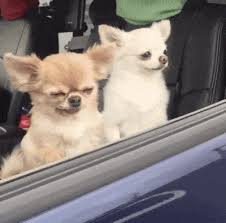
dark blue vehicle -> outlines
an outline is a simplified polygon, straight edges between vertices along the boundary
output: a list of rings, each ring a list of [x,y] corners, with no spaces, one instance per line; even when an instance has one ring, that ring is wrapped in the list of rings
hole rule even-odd
[[[0,181],[0,223],[10,222],[45,223],[64,223],[68,222],[83,223],[161,223],[165,222],[180,223],[224,223],[226,219],[226,102],[225,98],[226,80],[225,60],[226,38],[225,26],[226,10],[226,1],[221,0],[189,0],[184,10],[178,17],[170,19],[173,25],[171,41],[170,57],[173,65],[167,78],[167,84],[171,93],[171,101],[169,107],[169,115],[171,119],[166,125],[134,136],[106,146],[88,154],[38,169],[8,180]],[[77,16],[70,11],[64,16],[58,12],[60,1],[53,0],[57,4],[39,9],[39,19],[43,32],[37,34],[42,43],[36,42],[39,47],[35,52],[41,56],[57,51],[54,45],[56,36],[52,36],[54,32],[73,31],[74,37],[65,48],[80,51],[75,43],[76,38],[85,31],[84,16],[84,1],[78,0],[72,0],[67,4]],[[21,109],[28,106],[27,96],[10,90],[5,87],[3,93],[9,107],[0,107],[2,113],[0,122],[3,129],[12,130],[18,123],[18,118],[21,114]],[[98,25],[104,23],[117,26],[123,25],[108,7],[114,8],[114,1],[94,0],[90,8],[90,15],[94,28],[89,37],[90,44],[97,39],[96,30]],[[6,23],[13,29],[22,27],[23,32],[13,32],[21,34],[16,53],[30,53],[26,39],[30,39],[31,32],[30,28],[31,24],[27,20],[8,22],[0,20],[0,40],[2,35],[8,35],[8,31],[1,32],[1,25]],[[64,22],[59,27],[51,26],[63,18]],[[0,141],[8,134],[0,132]],[[13,141],[15,134],[12,133],[12,144],[17,144],[18,140]],[[119,28],[130,29],[127,25]],[[45,42],[48,37],[50,41],[49,45]],[[0,63],[0,82],[2,72]],[[78,22],[75,18],[83,18]],[[96,11],[105,13],[100,15]],[[0,42],[0,49],[4,45]],[[49,36],[44,38],[43,33]],[[4,149],[0,147],[1,154]],[[12,51],[13,45],[10,45]],[[0,52],[4,53],[5,49]]]
[[[226,165],[226,134],[221,135],[181,153],[171,157],[154,165],[115,182],[111,184],[58,207],[48,212],[27,221],[32,223],[49,222],[64,222],[93,222],[97,223],[114,222],[120,223],[125,222],[182,222],[186,223],[195,222],[225,222],[225,196],[226,180],[224,176]]]
[[[225,174],[226,162],[225,158],[226,142],[226,124],[226,105],[224,101],[213,106],[191,114],[178,120],[174,121],[163,127],[117,143],[82,157],[46,168],[16,179],[10,182],[2,183],[0,190],[1,195],[0,210],[1,222],[77,222],[171,222],[225,222],[225,193],[226,183]]]

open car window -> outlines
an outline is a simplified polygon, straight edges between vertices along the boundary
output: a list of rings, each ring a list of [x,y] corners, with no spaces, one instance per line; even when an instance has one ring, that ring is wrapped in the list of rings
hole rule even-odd
[[[163,115],[164,122],[158,125],[148,126],[158,121],[157,117],[162,110],[149,120],[145,130],[134,131],[136,124],[141,118],[138,113],[133,121],[135,125],[123,127],[127,131],[132,133],[129,137],[116,133],[116,139],[119,135],[121,139],[99,145],[92,151],[38,167],[0,181],[0,222],[45,222],[49,217],[58,215],[66,209],[69,213],[71,207],[78,208],[74,213],[70,213],[71,218],[76,214],[81,217],[78,222],[91,220],[94,216],[106,223],[115,212],[119,205],[125,204],[118,202],[123,191],[117,199],[107,200],[107,192],[116,190],[132,183],[135,178],[139,179],[150,174],[148,179],[154,180],[158,178],[153,169],[157,166],[172,162],[178,157],[192,153],[201,147],[200,151],[210,150],[209,143],[224,146],[226,126],[225,73],[226,49],[225,22],[226,8],[225,1],[198,1],[187,0],[184,11],[175,18],[170,19],[171,29],[171,35],[168,40],[169,28],[164,37],[168,51],[164,48],[157,60],[163,65],[169,63],[169,70],[165,70],[163,75],[169,98],[164,108],[167,113],[168,119]],[[39,10],[42,25],[41,32],[36,32],[30,20],[17,20],[13,22],[0,20],[0,27],[10,27],[0,35],[0,39],[7,42],[6,48],[17,55],[30,54],[33,41],[38,47],[35,52],[42,58],[53,53],[63,52],[70,51],[80,53],[86,48],[99,41],[98,30],[99,25],[107,23],[108,27],[106,33],[110,30],[112,35],[122,44],[125,35],[124,31],[129,32],[135,28],[116,18],[116,14],[111,12],[115,6],[106,1],[102,1],[103,5],[91,5],[87,33],[83,36],[76,36],[84,34],[86,27],[83,22],[84,16],[85,1],[69,1],[66,5],[56,4],[52,1],[41,1],[43,5]],[[0,82],[4,82],[3,91],[0,84],[0,97],[5,99],[4,106],[0,107],[0,112],[4,113],[1,118],[0,123],[6,123],[24,129],[29,129],[31,102],[27,94],[11,90],[8,77],[1,74],[6,74],[3,65],[3,55],[5,51],[4,46],[0,54]],[[142,82],[149,90],[140,92],[133,89],[124,98],[117,92],[126,92],[122,85],[118,83],[117,90],[110,105],[117,104],[119,99],[126,100],[131,97],[134,104],[142,102],[138,110],[145,111],[150,108],[145,107],[145,101],[159,101],[157,91],[159,86],[154,86],[151,92],[146,80]],[[102,80],[96,86],[89,83],[81,88],[76,87],[71,98],[66,98],[75,107],[90,94],[98,89],[98,103],[96,107],[102,112],[105,105],[103,99],[107,84]],[[104,212],[95,213],[91,212],[85,216],[83,211],[89,212],[89,208],[83,208],[86,202],[93,202],[93,198],[101,197],[106,195],[106,200],[93,207],[99,209],[107,201],[116,206],[106,207],[107,216]],[[46,91],[51,100],[70,95],[66,88],[47,88]],[[150,58],[155,57],[154,53],[149,50],[131,56],[143,64]],[[54,17],[66,23],[58,23],[60,32],[73,30],[75,33],[60,33],[59,38],[51,28],[56,22]],[[70,7],[70,12],[67,16],[54,14],[62,5],[62,11],[66,12],[66,7]],[[129,105],[128,112],[114,113],[115,117],[119,117],[123,113],[124,117],[131,115]],[[98,53],[90,53],[89,60],[99,58]],[[65,107],[57,106],[58,112],[65,114]],[[12,137],[9,141],[17,146],[19,142]],[[162,66],[150,67],[153,72],[158,71]],[[17,44],[10,42],[12,35],[17,40]],[[66,113],[74,112],[79,110],[66,109]],[[32,69],[37,66],[32,63],[27,67]],[[34,56],[30,58],[32,62],[39,60]],[[130,188],[130,194],[135,194],[134,188]],[[89,115],[85,121],[93,121]],[[101,12],[100,16],[95,14],[96,10]],[[185,166],[190,169],[188,159]],[[176,164],[172,172],[177,173]],[[46,38],[45,34],[50,32],[52,34]],[[46,119],[45,131],[49,124]],[[132,70],[133,60],[130,66],[126,66]],[[120,27],[122,31],[111,27]],[[211,161],[212,157],[207,157],[207,161]],[[47,142],[52,135],[47,135]],[[32,40],[34,33],[38,36]],[[71,70],[77,70],[75,65]],[[90,67],[85,63],[84,68]],[[98,62],[94,67],[98,69]],[[217,156],[222,155],[221,150]],[[150,43],[155,42],[155,37]],[[179,195],[184,195],[180,190]],[[144,112],[145,116],[150,115]],[[68,126],[72,123],[67,122]],[[87,0],[88,4],[92,2]],[[51,130],[55,128],[54,124]]]

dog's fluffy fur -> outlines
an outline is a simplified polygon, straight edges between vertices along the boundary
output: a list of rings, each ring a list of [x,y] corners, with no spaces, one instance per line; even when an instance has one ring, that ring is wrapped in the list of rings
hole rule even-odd
[[[106,78],[107,71],[113,59],[114,49],[111,45],[103,45],[94,47],[83,54],[68,53],[51,55],[41,61],[36,55],[29,56],[15,56],[11,54],[6,54],[4,58],[4,64],[10,76],[12,84],[17,90],[29,93],[31,97],[33,106],[32,113],[31,126],[22,141],[19,149],[15,149],[11,155],[5,159],[1,172],[2,178],[17,174],[23,171],[45,164],[65,158],[79,155],[95,149],[103,142],[103,123],[101,114],[97,111],[97,105],[98,81]],[[75,109],[71,107],[68,99],[78,96],[82,99],[80,107]]]
[[[167,56],[163,54],[166,49],[166,45],[165,43],[170,34],[170,23],[167,19],[158,23],[154,23],[151,27],[134,30],[130,32],[126,32],[106,25],[100,25],[99,30],[100,38],[102,43],[115,43],[118,48],[110,79],[105,89],[104,112],[104,117],[106,128],[106,136],[108,140],[113,141],[120,139],[123,136],[129,136],[143,130],[157,127],[163,124],[167,121],[167,110],[169,95],[162,72],[167,64]],[[163,63],[161,63],[163,57]]]

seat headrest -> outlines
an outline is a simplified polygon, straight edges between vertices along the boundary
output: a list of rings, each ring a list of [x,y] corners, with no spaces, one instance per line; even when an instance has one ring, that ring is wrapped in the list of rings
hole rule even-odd
[[[206,0],[187,0],[185,6],[185,7],[190,8],[198,8],[203,6],[206,2]]]

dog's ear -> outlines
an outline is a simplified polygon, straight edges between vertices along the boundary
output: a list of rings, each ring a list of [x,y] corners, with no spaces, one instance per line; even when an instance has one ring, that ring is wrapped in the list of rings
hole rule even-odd
[[[162,20],[161,22],[155,23],[150,27],[155,27],[159,29],[161,34],[165,41],[169,38],[171,32],[171,28],[170,21],[168,20]]]
[[[87,51],[87,54],[92,61],[93,62],[96,75],[95,79],[100,80],[107,79],[108,76],[113,63],[114,58],[116,49],[116,46],[111,44],[107,44],[105,45],[97,45],[93,47]]]
[[[106,43],[115,43],[117,47],[118,46],[122,46],[124,41],[125,32],[117,28],[112,27],[107,25],[100,25],[98,29],[99,34],[101,42],[105,44]]]
[[[26,56],[16,56],[10,53],[6,53],[3,60],[5,68],[9,75],[11,80],[12,86],[16,89],[23,92],[29,92],[33,90],[37,87],[38,79],[39,81],[38,72],[41,61],[36,55]]]

